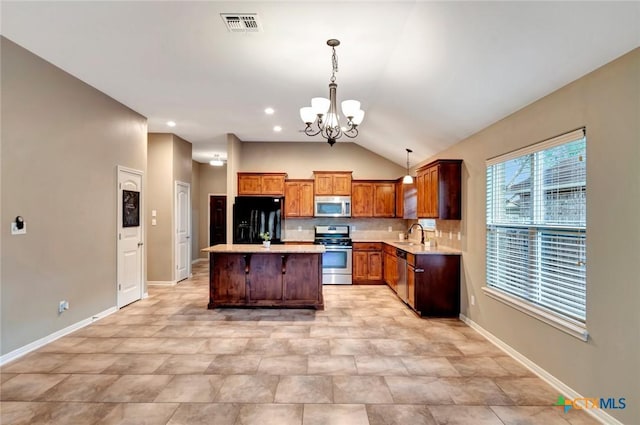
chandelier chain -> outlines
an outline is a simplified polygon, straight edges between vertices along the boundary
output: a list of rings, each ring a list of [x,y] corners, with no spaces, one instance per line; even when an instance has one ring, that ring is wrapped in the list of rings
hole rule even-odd
[[[336,53],[335,47],[332,47],[332,52],[333,50],[332,57],[332,75],[330,79],[331,82],[335,82],[336,78],[335,74],[338,72],[338,61]]]

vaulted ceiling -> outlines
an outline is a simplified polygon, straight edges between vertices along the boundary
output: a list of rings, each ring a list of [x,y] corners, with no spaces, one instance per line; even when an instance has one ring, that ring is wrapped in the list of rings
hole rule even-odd
[[[147,117],[150,132],[172,132],[193,143],[194,159],[207,162],[215,153],[225,155],[227,133],[234,133],[243,141],[325,143],[324,138],[304,136],[298,110],[316,96],[328,97],[332,50],[325,44],[328,38],[340,39],[337,101],[353,98],[361,101],[366,117],[354,142],[401,165],[406,161],[405,148],[413,149],[419,162],[640,45],[640,2],[540,2],[322,1],[243,1],[225,2],[199,1],[1,2],[1,34]],[[259,32],[229,32],[220,13],[255,13],[260,24]],[[263,112],[268,106],[276,110],[272,116]],[[178,126],[169,129],[167,120],[174,120]],[[279,133],[272,131],[276,124],[283,128]]]

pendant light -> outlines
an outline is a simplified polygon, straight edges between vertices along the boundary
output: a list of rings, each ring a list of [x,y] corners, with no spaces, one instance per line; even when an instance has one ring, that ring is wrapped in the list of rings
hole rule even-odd
[[[410,165],[409,158],[409,154],[413,152],[410,148],[406,148],[407,154],[407,168],[406,170],[407,172],[402,181],[403,184],[411,184],[413,183],[413,179],[411,175],[410,174],[410,169],[409,171]]]

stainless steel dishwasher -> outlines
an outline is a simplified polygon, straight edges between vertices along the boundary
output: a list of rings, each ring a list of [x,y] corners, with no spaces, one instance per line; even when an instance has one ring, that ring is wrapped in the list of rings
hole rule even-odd
[[[404,250],[396,249],[397,265],[397,295],[406,303],[408,303],[408,295],[407,272],[407,254]]]

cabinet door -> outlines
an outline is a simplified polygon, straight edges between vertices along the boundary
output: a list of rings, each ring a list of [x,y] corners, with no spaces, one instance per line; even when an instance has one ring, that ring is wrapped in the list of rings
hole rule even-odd
[[[368,252],[364,251],[357,251],[353,250],[353,280],[357,280],[361,281],[368,280]]]
[[[261,190],[263,195],[273,195],[280,196],[284,195],[284,191],[285,175],[262,175],[261,178]]]
[[[332,195],[333,189],[333,176],[330,174],[315,174],[315,182],[314,189],[316,195]]]
[[[300,183],[299,194],[299,217],[313,217],[314,213],[314,185],[312,181]]]
[[[285,182],[285,217],[300,217],[300,183],[296,182]]]
[[[249,302],[265,300],[282,300],[283,296],[282,285],[282,260],[281,256],[269,254],[252,254],[250,262],[250,271],[247,277],[247,282],[249,290]]]
[[[395,192],[396,194],[395,205],[395,217],[399,218],[403,218],[404,212],[404,190],[402,180],[396,182],[396,188]]]
[[[245,269],[246,263],[245,256],[240,254],[211,254],[210,264],[212,277],[210,288],[210,305],[218,303],[245,303],[246,289]]]
[[[407,276],[408,298],[408,302],[411,307],[415,309],[416,307],[416,272],[414,267],[410,265],[407,265]]]
[[[368,261],[368,269],[367,280],[380,281],[383,279],[382,267],[383,265],[382,253],[380,252],[369,252],[367,257]]]
[[[373,217],[395,217],[395,201],[396,195],[394,183],[375,183],[373,189],[374,187]]]
[[[429,197],[429,207],[428,214],[430,218],[439,218],[438,210],[439,212],[439,166],[435,166],[429,169],[429,185],[428,189]]]
[[[373,217],[373,184],[371,183],[356,182],[352,184],[352,217]]]
[[[397,260],[395,254],[391,254],[384,252],[384,278],[385,282],[389,285],[394,292],[397,292]]]
[[[249,175],[245,175],[238,173],[238,195],[261,195],[261,179],[260,175],[254,175],[256,174]]]
[[[426,185],[427,173],[422,172],[417,174],[416,180],[417,194],[417,215],[419,218],[423,218],[427,216],[426,206],[427,202],[426,198],[427,194]]]
[[[285,294],[285,301],[304,301],[308,302],[315,301],[320,301],[321,280],[320,255],[300,254],[286,254],[283,260],[283,283]]]
[[[351,173],[346,174],[333,174],[333,193],[331,194],[338,195],[352,195],[351,191],[352,189],[351,185],[352,181]]]

